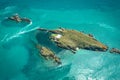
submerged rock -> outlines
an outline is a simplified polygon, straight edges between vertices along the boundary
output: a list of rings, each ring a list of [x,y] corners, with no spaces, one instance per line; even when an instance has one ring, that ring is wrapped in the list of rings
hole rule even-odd
[[[49,48],[39,45],[38,43],[36,47],[38,49],[41,56],[42,56],[47,60],[54,60],[57,64],[61,64],[60,58],[59,58],[55,55],[53,51],[52,52]]]
[[[116,53],[120,54],[120,50],[116,48],[113,48],[108,52],[112,53]]]

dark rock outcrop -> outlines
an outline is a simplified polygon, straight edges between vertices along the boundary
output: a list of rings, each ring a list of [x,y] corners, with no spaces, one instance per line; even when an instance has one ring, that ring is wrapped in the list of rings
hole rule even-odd
[[[18,15],[20,14],[15,14],[15,15],[8,17],[8,19],[13,21],[20,22],[26,22],[30,23],[31,21],[31,20],[27,18],[23,18]]]
[[[111,53],[116,53],[120,54],[120,50],[116,48],[112,48],[112,49],[108,51]]]
[[[54,60],[57,64],[61,64],[60,58],[59,58],[55,55],[53,51],[52,52],[49,48],[39,45],[38,43],[36,47],[38,50],[40,55],[42,56],[47,60]]]

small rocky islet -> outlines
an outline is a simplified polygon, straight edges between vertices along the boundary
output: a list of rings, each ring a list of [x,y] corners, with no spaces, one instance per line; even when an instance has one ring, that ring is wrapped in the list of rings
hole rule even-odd
[[[20,23],[20,22],[24,22],[31,23],[31,20],[30,19],[25,17],[22,17],[17,13],[9,17],[6,18],[9,20],[10,20]]]
[[[116,48],[113,48],[108,51],[111,53],[115,53],[120,54],[120,50]]]
[[[42,46],[39,44],[37,44],[36,47],[38,50],[40,55],[42,56],[47,60],[52,60],[58,64],[61,64],[60,58],[56,56],[54,52],[48,48],[44,46]]]
[[[108,50],[108,46],[107,46],[104,44],[100,42],[96,39],[94,37],[92,34],[86,34],[83,32],[82,32],[75,30],[65,29],[61,27],[57,28],[59,29],[54,30],[50,30],[42,28],[36,29],[36,31],[42,32],[46,32],[50,34],[49,36],[49,40],[54,43],[57,47],[64,49],[69,50],[74,53],[76,53],[77,50],[82,49],[101,52],[106,52]],[[40,55],[41,56],[42,56],[47,60],[51,60],[57,63],[58,64],[62,64],[62,63],[59,57],[57,57],[56,53],[48,47],[44,46],[39,43],[36,43],[32,41],[33,42],[30,42],[35,44],[35,47],[38,51]],[[10,20],[11,20],[15,21],[19,23],[20,22],[26,22],[30,23],[32,21],[28,18],[22,18],[17,14],[14,15],[10,17],[7,18]],[[120,54],[120,50],[116,48],[113,48],[108,51],[111,53],[116,53]]]

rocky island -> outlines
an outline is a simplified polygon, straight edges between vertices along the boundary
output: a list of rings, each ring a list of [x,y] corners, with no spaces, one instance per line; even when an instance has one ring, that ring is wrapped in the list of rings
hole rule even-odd
[[[107,46],[104,44],[100,42],[96,39],[94,37],[92,34],[86,34],[83,32],[82,32],[75,30],[67,29],[60,27],[58,29],[54,30],[50,30],[42,28],[37,29],[37,31],[41,32],[45,33],[44,32],[49,34],[50,35],[46,38],[50,38],[48,39],[50,40],[46,39],[44,42],[50,41],[48,42],[54,43],[54,44],[56,47],[57,48],[69,50],[74,53],[76,53],[77,50],[82,49],[94,51],[104,52],[108,50],[108,46]],[[57,63],[57,64],[61,64],[62,63],[59,57],[56,56],[57,53],[53,50],[51,50],[51,46],[47,46],[49,45],[45,46],[41,45],[42,41],[41,43],[37,43],[33,42],[35,45],[35,49],[36,47],[38,51],[40,56],[42,56],[47,60],[51,60]],[[8,19],[13,21],[20,22],[26,22],[31,23],[31,20],[27,18],[21,17],[17,14],[14,15],[9,17],[8,18]],[[113,48],[108,52],[112,53],[116,53],[120,54],[120,50],[115,48]],[[37,42],[39,40],[39,36],[38,39],[36,37]],[[39,33],[38,35],[40,35]]]
[[[120,50],[116,48],[113,48],[108,52],[112,53],[116,53],[120,54]]]
[[[72,30],[61,28],[54,30],[50,30],[42,28],[38,28],[40,29],[36,29],[40,32],[43,32],[44,34],[44,32],[49,34],[49,38],[50,42],[55,43],[53,44],[62,49],[64,49],[69,50],[74,53],[76,53],[77,50],[82,49],[94,51],[98,51],[102,52],[100,51],[104,52],[108,50],[108,47],[100,42],[94,38],[92,34],[86,34],[82,32],[74,30]],[[55,54],[57,54],[50,49],[52,47],[49,47],[41,46],[41,44],[37,44],[36,47],[38,50],[40,55],[44,57],[44,58],[48,60],[52,60],[56,62],[57,64],[61,64],[62,62],[60,61],[60,57],[59,59]]]
[[[60,58],[56,56],[54,52],[48,48],[39,44],[36,44],[36,47],[38,51],[40,56],[42,56],[47,60],[51,60],[57,63],[57,64],[61,64]]]
[[[51,33],[50,37],[51,41],[55,43],[58,47],[72,51],[74,54],[77,50],[82,49],[83,49],[95,51],[107,51],[108,47],[105,45],[101,43],[95,39],[93,37],[81,32],[74,30],[65,29],[61,28],[56,30],[52,30],[42,29],[42,28],[38,30],[42,31],[46,31]]]
[[[31,21],[31,20],[25,17],[20,17],[19,14],[18,15],[17,13],[7,18],[9,20],[10,20],[18,22],[26,22],[30,23]]]

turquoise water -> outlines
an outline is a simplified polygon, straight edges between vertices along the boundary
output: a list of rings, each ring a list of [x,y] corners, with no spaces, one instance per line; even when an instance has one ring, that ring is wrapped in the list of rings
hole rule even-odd
[[[41,34],[41,38],[39,42],[43,42],[49,46],[53,47],[57,53],[57,54],[62,60],[63,64],[59,66],[57,66],[53,64],[51,64],[42,58],[37,55],[37,52],[33,45],[33,44],[30,43],[30,39],[35,39],[35,33],[36,35],[35,29],[40,27],[43,28],[52,29],[56,29],[60,26],[61,26],[68,29],[75,29],[80,31],[84,31],[86,33],[90,33],[94,35],[96,39],[107,45],[110,48],[115,47],[120,49],[120,14],[120,8],[119,1],[115,0],[116,1],[108,0],[88,0],[90,1],[84,0],[50,0],[39,0],[41,1],[35,0],[28,0],[24,1],[20,0],[3,0],[5,1],[0,1],[0,80],[120,80],[120,63],[119,58],[120,60],[120,55],[115,54],[111,54],[108,52],[96,52],[83,50],[79,50],[76,54],[72,54],[71,52],[64,50],[59,50],[50,45],[50,43],[44,42],[45,38]],[[26,24],[21,24],[17,25],[16,23],[10,22],[5,20],[5,17],[7,17],[13,14],[18,12],[21,16],[30,18],[32,21],[32,23],[28,25]]]

